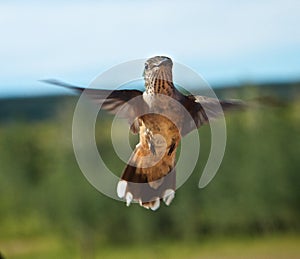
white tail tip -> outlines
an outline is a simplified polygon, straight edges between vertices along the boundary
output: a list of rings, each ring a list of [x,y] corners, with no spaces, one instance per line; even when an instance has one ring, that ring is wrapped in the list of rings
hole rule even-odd
[[[121,180],[121,182],[120,180],[117,186],[117,194],[119,198],[124,198],[127,186],[127,182],[125,180]]]
[[[154,211],[157,210],[160,206],[160,200],[158,197],[153,203],[154,204],[151,204],[150,208],[152,208],[150,209]]]
[[[167,189],[164,193],[163,200],[168,207],[174,198],[175,196],[175,191],[171,189]]]
[[[126,206],[128,207],[130,205],[133,198],[133,197],[132,193],[128,192],[126,194]]]

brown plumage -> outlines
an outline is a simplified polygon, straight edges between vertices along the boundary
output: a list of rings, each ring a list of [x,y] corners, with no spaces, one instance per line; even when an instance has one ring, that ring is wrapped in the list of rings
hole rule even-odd
[[[139,133],[139,141],[122,175],[117,187],[117,193],[119,197],[125,199],[128,206],[133,202],[138,202],[141,206],[155,210],[159,207],[162,199],[168,206],[174,197],[176,186],[175,160],[177,147],[182,137],[194,129],[222,115],[222,110],[220,106],[224,109],[228,109],[238,107],[245,107],[244,103],[238,100],[220,101],[216,99],[201,96],[183,95],[174,87],[172,76],[172,62],[170,58],[162,56],[157,56],[147,60],[145,64],[144,74],[145,84],[145,91],[143,92],[136,90],[114,90],[107,98],[103,98],[110,92],[108,90],[86,89],[61,82],[56,80],[44,80],[45,82],[62,86],[74,89],[81,91],[86,90],[85,94],[97,103],[101,103],[103,108],[113,113],[117,112],[128,119],[133,133]],[[183,110],[186,110],[190,116],[186,116]],[[133,102],[129,101],[134,98]]]

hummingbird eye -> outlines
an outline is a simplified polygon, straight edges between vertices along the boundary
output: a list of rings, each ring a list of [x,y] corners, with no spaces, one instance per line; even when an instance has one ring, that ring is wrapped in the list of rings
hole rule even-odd
[[[149,67],[149,66],[146,62],[145,64],[145,69],[148,69]]]

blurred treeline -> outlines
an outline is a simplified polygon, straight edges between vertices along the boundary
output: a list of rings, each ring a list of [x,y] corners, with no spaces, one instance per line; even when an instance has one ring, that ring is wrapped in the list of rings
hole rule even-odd
[[[299,84],[292,87],[284,86],[252,87],[234,88],[218,91],[219,96],[230,98],[241,97],[245,99],[266,95],[283,100],[283,105],[272,107],[262,107],[229,114],[226,118],[227,124],[227,147],[223,162],[216,176],[210,184],[202,190],[197,187],[210,147],[210,130],[207,125],[200,130],[201,150],[199,161],[191,177],[176,193],[176,197],[170,207],[163,206],[156,212],[148,211],[134,204],[127,208],[125,204],[102,195],[87,182],[77,165],[72,148],[72,119],[77,97],[59,97],[1,100],[0,123],[0,239],[13,239],[17,237],[29,237],[37,235],[59,235],[66,243],[75,241],[91,247],[94,243],[118,241],[122,243],[130,241],[141,242],[164,239],[174,239],[193,240],[209,235],[257,235],[281,232],[300,232],[300,162],[299,158],[300,144],[300,103],[297,98]],[[106,116],[97,127],[96,136],[98,140],[99,149],[104,150],[107,164],[119,175],[125,165],[117,159],[111,145],[110,134],[110,116]]]

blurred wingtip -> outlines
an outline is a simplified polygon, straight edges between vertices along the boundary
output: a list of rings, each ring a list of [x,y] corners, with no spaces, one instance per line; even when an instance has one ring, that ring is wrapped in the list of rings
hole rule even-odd
[[[48,79],[41,79],[37,81],[44,83],[58,86],[67,88],[78,91],[83,91],[85,88],[68,83],[65,82],[57,79],[53,79],[52,78]]]
[[[223,109],[228,110],[226,109],[231,110],[242,110],[248,107],[248,105],[245,101],[238,99],[230,99],[228,100],[224,100],[220,101],[220,103]]]
[[[60,80],[51,78],[48,78],[44,79],[40,79],[36,81],[48,84],[57,85],[61,86],[68,85],[68,84]]]

